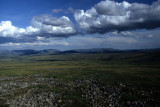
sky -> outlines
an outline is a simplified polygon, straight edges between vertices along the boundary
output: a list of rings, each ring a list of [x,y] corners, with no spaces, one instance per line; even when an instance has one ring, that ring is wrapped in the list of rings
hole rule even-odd
[[[119,0],[0,0],[0,50],[16,50],[33,49],[37,50],[50,49],[57,49],[61,50],[78,49],[101,48],[128,49],[141,49],[160,48],[160,0],[125,0],[127,1]]]

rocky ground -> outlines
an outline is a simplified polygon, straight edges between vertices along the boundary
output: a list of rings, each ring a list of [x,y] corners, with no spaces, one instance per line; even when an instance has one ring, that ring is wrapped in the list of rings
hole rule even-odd
[[[152,104],[152,97],[151,97],[153,93],[152,90],[146,91],[148,92],[141,90],[136,91],[134,90],[128,90],[127,86],[120,82],[116,82],[116,84],[112,85],[107,84],[98,80],[92,78],[86,79],[64,80],[51,77],[47,77],[39,75],[33,75],[35,76],[30,76],[24,77],[20,76],[14,77],[1,77],[0,82],[0,107],[6,106],[15,107],[76,107],[80,106],[97,107],[129,107],[127,106],[134,107],[135,107],[158,106],[158,104]]]

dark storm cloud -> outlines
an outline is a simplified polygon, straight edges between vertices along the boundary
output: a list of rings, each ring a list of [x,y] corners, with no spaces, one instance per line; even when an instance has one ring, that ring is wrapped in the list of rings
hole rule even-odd
[[[159,0],[151,5],[146,4],[134,3],[130,4],[130,3],[124,1],[120,3],[114,1],[108,0],[104,0],[106,1],[102,1],[87,11],[81,10],[79,12],[75,12],[74,16],[76,21],[81,29],[82,29],[87,33],[104,33],[112,31],[123,31],[127,30],[144,29],[153,29],[159,27],[160,27],[160,0]]]
[[[0,44],[2,44],[15,41],[15,39],[13,38],[4,37],[0,37]]]
[[[24,38],[20,38],[6,37],[0,37],[0,44],[11,43],[23,43],[28,42],[32,43],[36,41],[37,40],[37,36],[36,38],[30,37]]]

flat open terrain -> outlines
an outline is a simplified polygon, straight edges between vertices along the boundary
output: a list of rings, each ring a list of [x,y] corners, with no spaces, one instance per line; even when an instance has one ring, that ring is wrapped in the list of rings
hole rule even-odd
[[[141,52],[119,53],[107,53],[85,54],[60,54],[56,55],[48,54],[21,55],[0,55],[0,106],[4,107],[9,105],[14,107],[23,105],[27,107],[35,106],[36,107],[41,107],[48,106],[46,107],[58,106],[79,107],[85,106],[89,107],[96,106],[100,107],[109,106],[156,106],[160,106],[160,54],[159,50],[154,52]]]

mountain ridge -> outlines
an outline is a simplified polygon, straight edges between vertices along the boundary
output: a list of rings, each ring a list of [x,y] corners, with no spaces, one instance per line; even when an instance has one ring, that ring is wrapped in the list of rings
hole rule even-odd
[[[139,49],[123,50],[118,49],[106,48],[92,48],[90,49],[76,49],[61,51],[56,49],[52,49],[36,50],[31,49],[21,50],[0,50],[0,55],[16,54],[20,55],[24,55],[39,54],[45,54],[43,53],[50,54],[65,54],[80,53],[85,53],[83,54],[88,53],[123,53],[138,52],[147,52],[156,51],[160,51],[160,48],[148,49]]]

